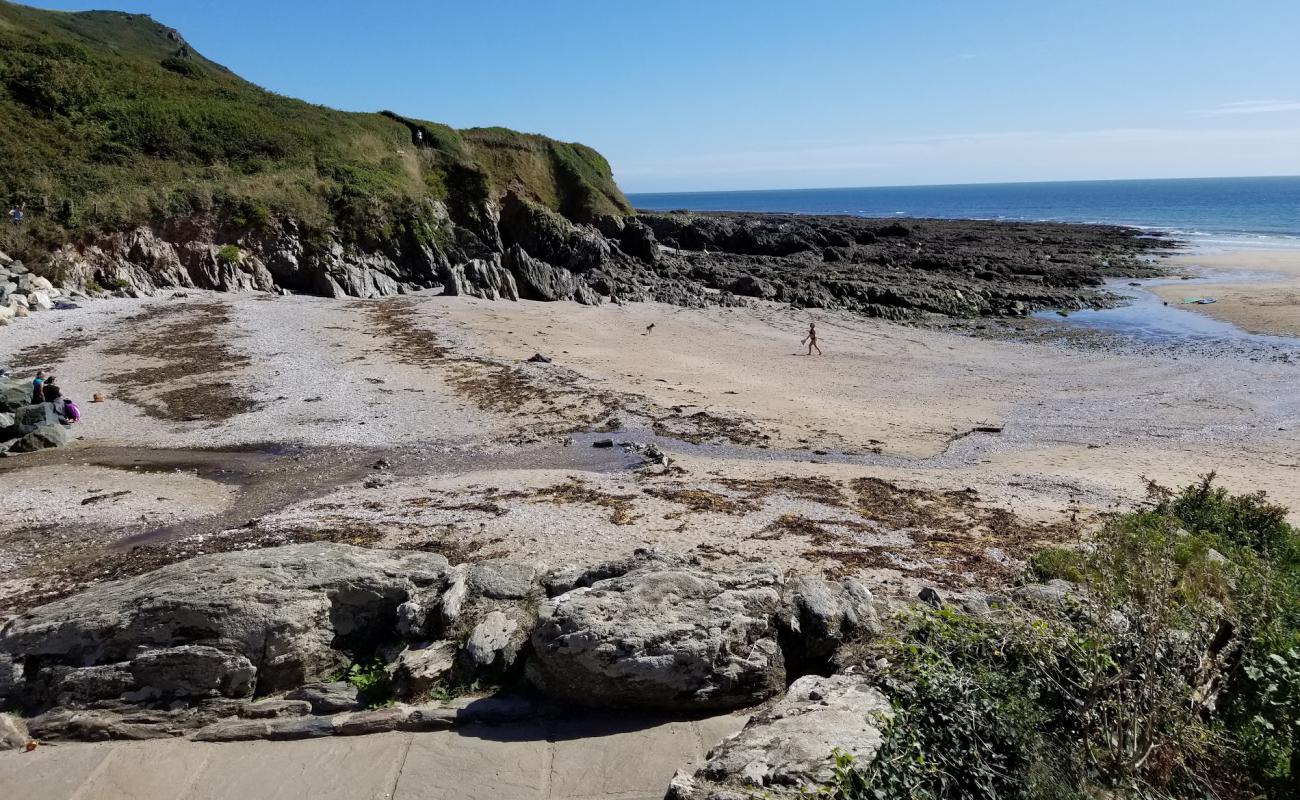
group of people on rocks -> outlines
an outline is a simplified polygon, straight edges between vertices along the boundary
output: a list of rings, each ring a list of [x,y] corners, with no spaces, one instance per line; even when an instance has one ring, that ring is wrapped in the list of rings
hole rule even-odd
[[[64,396],[55,376],[46,374],[43,370],[38,370],[32,382],[32,404],[52,403],[55,411],[62,423],[71,424],[80,420],[81,413],[74,401]]]

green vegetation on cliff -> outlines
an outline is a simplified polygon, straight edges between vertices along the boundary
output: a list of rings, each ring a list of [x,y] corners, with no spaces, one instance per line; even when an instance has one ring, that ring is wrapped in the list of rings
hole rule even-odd
[[[145,16],[113,12],[62,13],[34,9],[0,1],[0,189],[0,203],[25,205],[30,223],[23,241],[7,241],[11,249],[40,248],[76,235],[169,216],[214,212],[237,225],[259,225],[275,217],[292,217],[315,229],[340,228],[347,238],[368,238],[409,216],[432,198],[469,206],[511,188],[576,220],[630,211],[604,159],[590,148],[499,128],[459,130],[390,113],[346,113],[273,94],[251,84],[190,49],[180,35]]]

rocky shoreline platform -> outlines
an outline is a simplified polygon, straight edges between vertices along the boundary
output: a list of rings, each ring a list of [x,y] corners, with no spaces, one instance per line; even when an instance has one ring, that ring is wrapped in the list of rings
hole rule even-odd
[[[480,210],[479,216],[496,223],[482,229],[463,229],[441,210],[447,230],[438,238],[372,252],[308,244],[289,221],[254,230],[229,230],[218,218],[173,220],[63,246],[38,267],[60,285],[30,274],[21,262],[10,262],[18,282],[0,282],[0,321],[51,306],[59,294],[141,296],[177,289],[306,293],[330,297],[383,297],[431,289],[449,295],[509,300],[572,301],[583,303],[654,301],[689,307],[742,305],[756,300],[781,302],[797,308],[839,310],[896,320],[1024,316],[1036,310],[1104,307],[1117,299],[1103,288],[1106,279],[1159,275],[1154,256],[1170,252],[1177,243],[1156,235],[1118,226],[954,220],[885,220],[769,214],[645,213],[625,218],[604,216],[579,224],[512,193]]]
[[[696,715],[759,707],[742,731],[716,746],[698,773],[680,772],[669,789],[670,798],[718,798],[757,788],[785,795],[831,779],[836,751],[870,760],[892,715],[890,703],[857,667],[852,651],[884,632],[887,618],[908,605],[879,596],[860,580],[786,575],[763,565],[720,574],[693,560],[645,550],[613,563],[549,568],[539,562],[495,560],[453,566],[440,555],[320,543],[200,556],[121,582],[108,583],[15,617],[0,632],[0,701],[22,714],[0,717],[5,745],[22,746],[28,741],[188,739],[199,742],[306,739],[403,731],[435,731],[476,723],[505,724],[571,713],[574,706]],[[1064,591],[1047,585],[1020,590],[1027,599]],[[967,600],[967,607],[988,609],[987,599]]]

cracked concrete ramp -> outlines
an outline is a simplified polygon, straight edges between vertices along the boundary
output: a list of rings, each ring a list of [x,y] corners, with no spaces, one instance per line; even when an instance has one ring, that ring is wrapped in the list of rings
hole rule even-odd
[[[652,800],[661,799],[675,771],[700,765],[709,749],[744,726],[744,715],[729,715],[691,721],[643,719],[636,722],[610,717],[544,721],[510,726],[471,725],[456,731],[411,734],[395,733],[282,742],[199,743],[183,740],[46,745],[30,753],[0,753],[0,795],[17,800],[350,800]]]

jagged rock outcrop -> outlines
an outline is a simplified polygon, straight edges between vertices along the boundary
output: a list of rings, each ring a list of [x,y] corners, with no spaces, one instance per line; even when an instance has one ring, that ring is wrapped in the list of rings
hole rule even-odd
[[[835,750],[855,756],[859,764],[870,763],[882,743],[882,733],[893,713],[889,701],[860,676],[841,674],[828,677],[809,675],[795,681],[780,701],[751,718],[741,732],[712,750],[705,765],[693,774],[681,771],[672,779],[667,800],[718,800],[753,796],[798,797],[802,790],[828,783],[833,776]]]
[[[519,300],[519,294],[514,277],[510,270],[502,265],[500,256],[494,254],[488,259],[474,259],[461,264],[449,265],[443,268],[440,274],[443,286],[443,293],[452,296],[472,296],[492,300],[502,299],[511,300]]]
[[[690,307],[746,304],[753,298],[812,308],[842,309],[885,318],[1021,316],[1041,308],[1081,308],[1115,301],[1100,288],[1108,277],[1156,275],[1159,270],[1143,257],[1170,244],[1121,227],[922,220],[902,224],[868,219],[751,214],[644,214],[635,218],[598,217],[593,224],[579,224],[531,200],[509,192],[498,200],[487,199],[453,215],[441,201],[430,202],[387,240],[359,244],[328,237],[310,241],[293,221],[270,222],[256,228],[231,229],[216,218],[177,219],[60,248],[45,269],[73,291],[98,285],[141,294],[172,286],[226,290],[297,291],[333,297],[378,297],[440,286],[445,294],[509,300],[576,301],[584,304],[652,300]],[[13,301],[0,304],[12,316],[55,303],[60,288],[44,289],[29,280],[0,282]]]
[[[573,590],[543,603],[532,639],[534,653],[526,668],[531,681],[549,695],[587,705],[622,706],[677,710],[724,709],[754,704],[778,692],[785,685],[785,666],[775,620],[781,601],[783,578],[777,571],[761,568],[742,569],[728,574],[712,574],[690,568],[659,568],[652,565]]]
[[[659,278],[680,278],[720,293],[706,296],[710,303],[733,294],[785,302],[798,307],[841,309],[892,319],[914,319],[930,314],[954,317],[1021,316],[1041,308],[1079,308],[1115,301],[1100,289],[1108,277],[1155,275],[1160,271],[1144,257],[1169,248],[1172,243],[1129,228],[1041,223],[1008,223],[959,220],[909,220],[907,224],[864,218],[766,214],[642,213],[634,221],[647,227],[672,252],[662,253],[655,271]],[[660,283],[655,292],[668,302],[693,301],[696,296],[665,290]]]
[[[502,260],[506,269],[512,273],[522,299],[549,301],[569,300],[574,298],[578,283],[571,271],[561,267],[556,267],[531,257],[519,244],[515,244],[507,251]]]

